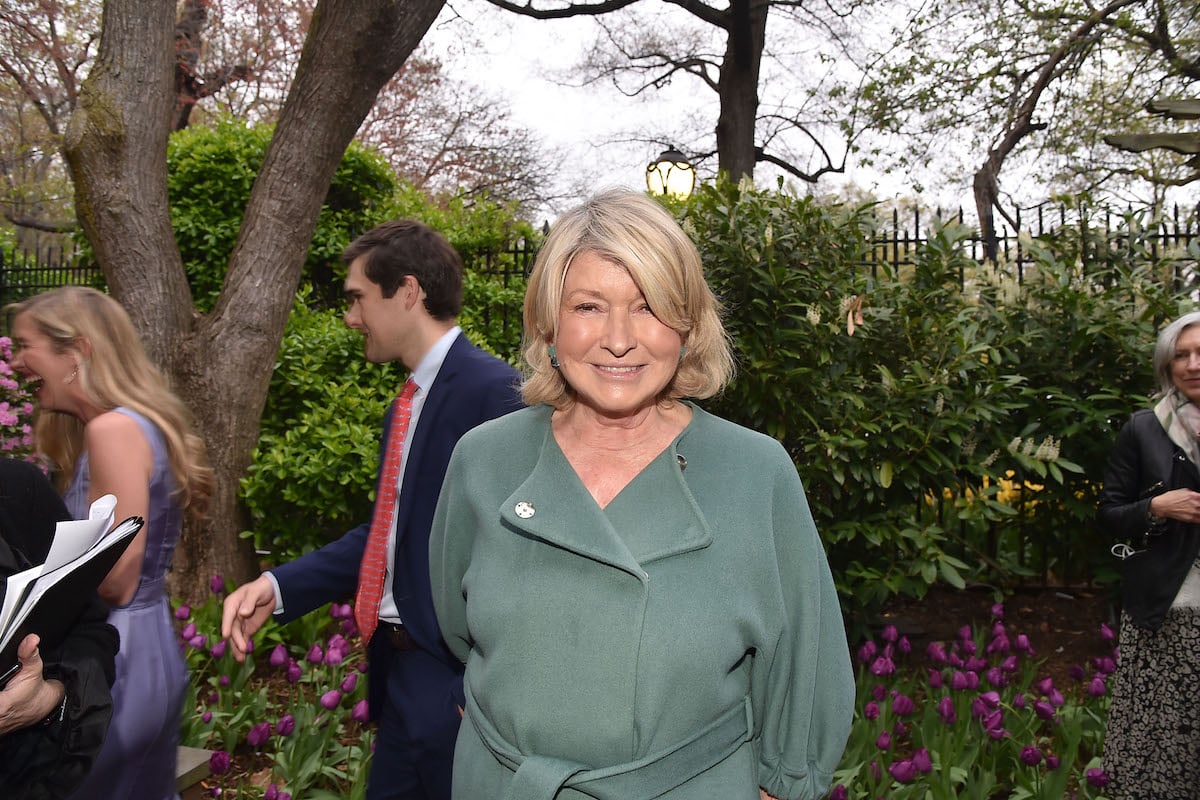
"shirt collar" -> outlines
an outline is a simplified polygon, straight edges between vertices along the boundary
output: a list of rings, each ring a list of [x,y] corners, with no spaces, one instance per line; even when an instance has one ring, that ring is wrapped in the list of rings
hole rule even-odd
[[[455,325],[436,341],[419,363],[411,376],[420,391],[427,392],[436,378],[452,344],[461,333],[461,328]]]

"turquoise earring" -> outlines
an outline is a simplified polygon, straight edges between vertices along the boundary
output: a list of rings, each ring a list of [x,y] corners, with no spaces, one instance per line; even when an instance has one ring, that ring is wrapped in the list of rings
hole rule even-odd
[[[560,368],[560,364],[556,356],[556,347],[552,345],[547,348],[547,354],[549,357],[551,366],[556,369]]]

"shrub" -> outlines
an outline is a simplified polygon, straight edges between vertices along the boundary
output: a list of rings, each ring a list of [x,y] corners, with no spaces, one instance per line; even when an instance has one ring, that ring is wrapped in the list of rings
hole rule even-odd
[[[269,125],[250,126],[228,119],[212,127],[191,126],[171,136],[168,147],[168,193],[175,236],[198,308],[210,308],[219,293],[255,179],[261,167],[274,129]],[[313,301],[328,304],[340,298],[340,254],[352,238],[387,218],[397,184],[384,159],[362,145],[353,142],[342,158],[329,189],[307,255],[301,280],[317,287]]]

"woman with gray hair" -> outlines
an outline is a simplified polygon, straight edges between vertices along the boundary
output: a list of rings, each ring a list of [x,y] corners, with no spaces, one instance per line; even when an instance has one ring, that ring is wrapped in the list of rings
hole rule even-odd
[[[709,414],[693,401],[718,394],[733,372],[730,346],[696,249],[669,213],[642,193],[611,191],[592,198],[557,221],[541,249],[527,288],[524,318],[527,408],[479,427],[462,437],[451,459],[431,535],[431,576],[435,608],[448,646],[466,664],[464,717],[454,754],[454,799],[557,800],[669,798],[673,800],[816,800],[827,792],[853,717],[854,680],[836,590],[795,466],[779,442]]]
[[[1119,799],[1195,797],[1200,783],[1200,703],[1196,703],[1196,677],[1200,672],[1200,502],[1200,312],[1191,312],[1168,324],[1159,335],[1152,361],[1158,389],[1155,407],[1137,411],[1122,428],[1108,462],[1098,512],[1099,525],[1118,540],[1112,551],[1122,560],[1122,605],[1118,670],[1114,676],[1103,762],[1111,781],[1109,794]]]

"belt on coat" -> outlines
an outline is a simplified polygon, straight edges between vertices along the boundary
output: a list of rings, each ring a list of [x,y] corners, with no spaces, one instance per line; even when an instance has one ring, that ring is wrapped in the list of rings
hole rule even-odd
[[[523,754],[501,737],[476,704],[468,686],[464,684],[466,713],[483,743],[503,765],[515,772],[502,800],[552,800],[562,787],[576,788],[602,800],[627,800],[634,797],[658,797],[727,758],[747,741],[753,728],[752,706],[748,696],[739,704],[731,707],[706,727],[675,745],[638,760],[601,768],[596,768],[559,758]]]

